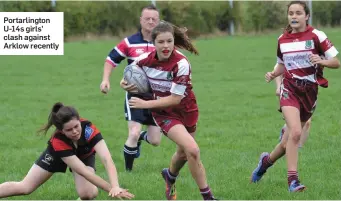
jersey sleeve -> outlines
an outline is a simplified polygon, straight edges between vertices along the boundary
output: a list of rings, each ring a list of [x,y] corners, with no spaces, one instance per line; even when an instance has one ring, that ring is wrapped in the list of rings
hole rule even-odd
[[[122,60],[123,60],[127,57],[128,51],[128,39],[126,38],[123,40],[116,46],[110,51],[106,59],[106,62],[110,64],[114,67],[115,67],[120,64]]]
[[[173,81],[170,91],[171,93],[184,96],[188,83],[190,83],[191,77],[191,70],[189,62],[185,59],[181,59],[177,64],[177,68],[175,69]]]
[[[73,148],[66,142],[61,139],[57,138],[53,138],[51,141],[51,145],[54,152],[57,156],[63,158],[61,157],[66,157],[70,156],[75,155]]]
[[[279,40],[278,39],[277,52],[277,63],[282,64],[284,64],[283,57],[283,55],[281,51],[280,46]]]
[[[84,135],[86,140],[89,144],[92,149],[99,141],[103,139],[103,138],[100,132],[94,124],[89,124],[85,126],[84,131]]]
[[[326,34],[322,31],[315,30],[315,34],[317,35],[318,40],[317,44],[318,42],[319,49],[322,54],[324,54],[324,55],[326,59],[330,59],[334,57],[339,53],[335,47],[328,38]]]

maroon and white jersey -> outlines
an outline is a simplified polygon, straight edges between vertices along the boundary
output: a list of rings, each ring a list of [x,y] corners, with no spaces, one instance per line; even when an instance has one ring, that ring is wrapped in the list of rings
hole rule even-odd
[[[323,76],[323,68],[319,65],[315,66],[311,63],[309,59],[309,55],[314,54],[319,54],[322,58],[329,59],[335,57],[338,53],[338,52],[331,42],[330,42],[325,33],[314,28],[308,25],[306,31],[297,33],[290,33],[286,32],[278,38],[277,59],[277,63],[285,64],[286,71],[284,75],[285,78],[290,79],[308,80],[309,81],[317,84],[323,87],[328,87],[328,82]]]
[[[148,77],[155,99],[170,96],[172,93],[183,96],[180,104],[168,109],[173,112],[178,109],[182,111],[186,111],[188,112],[198,110],[195,99],[195,96],[192,90],[191,77],[191,66],[189,62],[185,56],[180,52],[178,50],[174,50],[171,55],[167,61],[161,61],[157,60],[156,56],[156,52],[155,50],[151,52],[143,54],[134,62],[144,70]],[[167,111],[167,109],[163,109],[163,111]]]

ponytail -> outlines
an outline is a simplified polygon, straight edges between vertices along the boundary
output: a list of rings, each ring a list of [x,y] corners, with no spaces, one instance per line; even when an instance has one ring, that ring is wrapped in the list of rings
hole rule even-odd
[[[153,29],[152,34],[152,41],[155,42],[156,37],[161,33],[167,32],[171,32],[173,34],[174,38],[174,45],[179,48],[182,49],[184,49],[188,51],[197,55],[199,54],[198,50],[195,48],[187,34],[187,28],[181,28],[170,23],[165,21],[160,21],[160,23]]]
[[[184,49],[188,51],[197,55],[199,54],[198,50],[195,48],[187,34],[187,28],[185,27],[181,28],[176,26],[172,24],[174,31],[174,45],[179,48]]]
[[[290,25],[291,24],[289,24],[285,27],[284,32],[291,33],[293,29],[292,28]]]
[[[42,127],[42,128],[38,130],[38,133],[43,133],[45,135],[52,125],[56,125],[57,121],[56,122],[57,116],[57,114],[60,109],[64,106],[61,102],[58,102],[54,104],[50,113],[48,117],[48,121],[47,124]],[[58,128],[61,129],[63,128]]]

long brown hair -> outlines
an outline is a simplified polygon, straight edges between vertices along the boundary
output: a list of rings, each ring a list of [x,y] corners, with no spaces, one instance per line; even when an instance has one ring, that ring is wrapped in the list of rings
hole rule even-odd
[[[154,43],[156,38],[160,33],[171,32],[174,37],[174,45],[179,48],[184,49],[188,51],[197,55],[199,54],[198,50],[195,48],[187,34],[187,28],[181,28],[170,23],[165,21],[160,21],[160,23],[153,29],[152,34],[152,40]]]
[[[54,104],[48,117],[48,121],[46,125],[44,125],[40,130],[39,128],[38,133],[42,133],[45,135],[52,125],[54,125],[55,126],[57,130],[62,130],[65,123],[66,123],[75,118],[79,120],[80,118],[78,113],[76,109],[70,106],[65,106],[60,102],[58,102]]]
[[[301,5],[304,9],[306,15],[310,15],[310,10],[308,6],[305,1],[292,1],[288,4],[287,9],[287,15],[289,11],[289,7],[292,5],[297,4]],[[289,32],[288,33],[292,32],[293,29],[292,28],[290,25],[291,24],[288,24],[285,29],[285,31]],[[308,26],[308,19],[306,23]]]

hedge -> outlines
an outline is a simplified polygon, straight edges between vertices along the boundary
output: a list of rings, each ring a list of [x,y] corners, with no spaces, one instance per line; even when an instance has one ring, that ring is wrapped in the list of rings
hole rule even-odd
[[[232,10],[228,1],[204,2],[156,1],[162,19],[169,21],[180,26],[186,26],[192,36],[211,33],[217,30],[224,31],[228,31],[228,25],[230,20],[234,20],[237,32],[240,31],[248,32],[252,31],[259,32],[266,30],[277,29],[285,26],[287,22],[286,15],[286,6],[288,2],[278,1],[251,1],[247,2],[241,1],[234,1]],[[134,2],[110,1],[106,2],[102,1],[72,1],[68,2],[64,1],[56,1],[56,8],[51,8],[51,1],[2,1],[0,4],[0,11],[17,12],[17,11],[40,12],[46,12],[57,11],[64,12],[64,31],[65,37],[90,33],[99,35],[106,34],[118,36],[122,33],[135,30],[139,27],[139,19],[142,7],[149,4],[151,2],[141,1]],[[341,26],[341,1],[313,1],[313,21],[314,25],[332,26]]]

